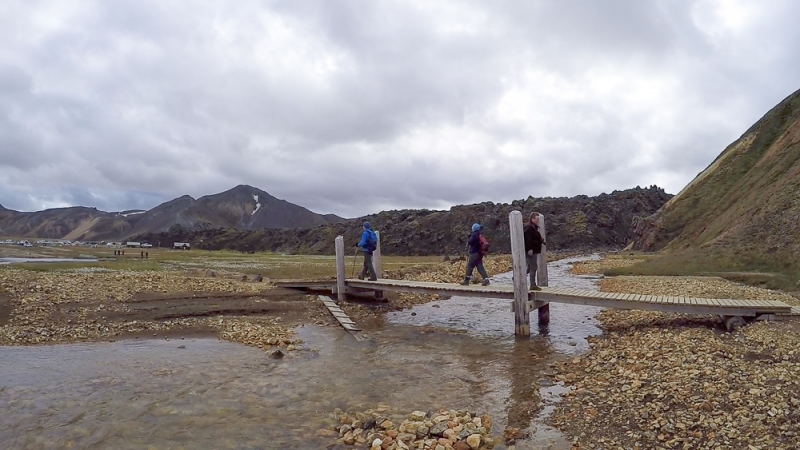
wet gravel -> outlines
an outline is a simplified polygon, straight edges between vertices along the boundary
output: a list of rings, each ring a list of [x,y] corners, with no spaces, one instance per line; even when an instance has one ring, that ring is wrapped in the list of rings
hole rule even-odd
[[[797,322],[757,322],[732,333],[724,333],[716,316],[695,316],[654,312],[606,310],[598,315],[604,334],[589,339],[589,352],[559,365],[557,379],[571,388],[548,421],[566,433],[577,448],[614,449],[649,448],[712,449],[800,449],[800,353],[797,348],[800,331]],[[654,295],[689,295],[701,297],[777,299],[791,303],[797,301],[785,294],[733,283],[719,278],[691,277],[617,277],[601,281],[602,291],[637,292]]]

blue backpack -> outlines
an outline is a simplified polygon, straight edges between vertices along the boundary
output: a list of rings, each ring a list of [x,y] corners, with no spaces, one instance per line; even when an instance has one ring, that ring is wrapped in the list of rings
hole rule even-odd
[[[370,230],[366,230],[368,231],[368,235],[365,247],[368,251],[372,252],[376,250],[377,248],[377,235],[374,231]]]

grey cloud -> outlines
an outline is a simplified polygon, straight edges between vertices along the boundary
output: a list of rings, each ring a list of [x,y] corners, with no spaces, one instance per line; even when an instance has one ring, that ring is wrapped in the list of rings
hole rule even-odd
[[[247,183],[318,212],[357,216],[383,208],[436,207],[483,200],[504,201],[531,196],[590,194],[671,180],[667,190],[676,192],[707,164],[761,115],[797,87],[800,33],[791,22],[800,10],[794,2],[784,1],[758,7],[732,28],[717,28],[716,3],[704,1],[646,2],[422,2],[282,1],[194,2],[119,1],[7,2],[0,7],[0,61],[0,204],[13,209],[39,209],[42,204],[82,204],[87,201],[112,210],[150,207],[185,193],[197,197]]]

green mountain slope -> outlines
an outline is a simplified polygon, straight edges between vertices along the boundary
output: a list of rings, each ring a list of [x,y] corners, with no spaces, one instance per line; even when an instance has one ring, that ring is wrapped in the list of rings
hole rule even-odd
[[[756,270],[795,273],[800,271],[800,170],[800,90],[778,104],[718,156],[716,160],[679,193],[653,215],[638,222],[634,229],[635,249],[650,251],[662,249],[669,255],[683,255],[686,263],[706,264],[709,270]]]

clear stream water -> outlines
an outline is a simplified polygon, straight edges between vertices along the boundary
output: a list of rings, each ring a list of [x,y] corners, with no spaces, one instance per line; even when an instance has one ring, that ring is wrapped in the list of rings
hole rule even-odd
[[[261,350],[210,338],[164,340],[159,339],[33,347],[0,347],[0,447],[7,449],[69,448],[321,449],[333,443],[333,438],[316,436],[316,430],[333,427],[333,409],[356,412],[384,405],[401,416],[415,410],[464,409],[492,415],[496,436],[508,425],[528,430],[531,437],[516,448],[569,448],[568,442],[557,432],[540,423],[564,389],[551,383],[553,362],[586,350],[586,337],[600,333],[594,317],[599,308],[551,303],[551,325],[547,331],[522,340],[513,337],[513,317],[508,300],[455,297],[390,314],[380,323],[367,325],[360,341],[340,328],[308,326],[297,329],[305,348],[276,361]],[[594,281],[569,275],[570,259],[549,264],[550,285],[596,289]],[[510,273],[491,278],[495,284],[510,283]]]

